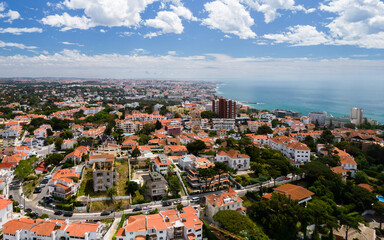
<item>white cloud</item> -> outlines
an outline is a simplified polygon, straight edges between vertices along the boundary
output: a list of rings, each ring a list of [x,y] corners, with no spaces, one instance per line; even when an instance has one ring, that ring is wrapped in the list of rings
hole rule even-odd
[[[177,55],[177,52],[175,51],[168,51],[168,54],[171,55]]]
[[[80,46],[80,47],[84,46],[84,45],[77,43],[75,43],[64,41],[62,42],[61,43],[65,45]]]
[[[10,33],[16,35],[21,35],[23,33],[42,33],[42,29],[41,28],[33,27],[31,28],[0,28],[0,33]]]
[[[273,21],[278,17],[282,15],[277,11],[280,10],[289,10],[292,12],[300,11],[304,11],[306,13],[311,13],[315,11],[315,9],[314,8],[308,9],[301,5],[295,5],[295,1],[293,0],[241,0],[245,3],[250,7],[255,10],[263,13],[264,14],[264,18],[266,23],[269,23]]]
[[[111,1],[99,0],[65,0],[62,4],[71,9],[84,10],[85,15],[89,18],[93,26],[107,26],[111,27],[118,26],[127,26],[125,27],[138,26],[141,20],[142,20],[140,15],[147,7],[149,5],[157,0],[115,0]]]
[[[27,46],[23,44],[19,43],[5,42],[4,42],[0,40],[0,48],[11,47],[13,47],[21,49],[35,49],[38,47],[32,46]]]
[[[6,3],[2,2],[0,2],[0,18],[6,18],[6,20],[4,21],[11,23],[15,20],[20,18],[20,16],[19,12],[11,10],[8,10],[8,12],[4,12],[6,8]]]
[[[335,39],[335,44],[342,45],[356,45],[365,48],[384,48],[384,2],[377,0],[333,0],[325,2],[328,4],[321,4],[320,7],[321,10],[333,13],[337,15],[327,26],[329,28],[331,36]]]
[[[107,31],[103,29],[100,29],[101,34],[102,33],[105,33]]]
[[[184,18],[184,19],[193,21],[197,21],[197,18],[193,16],[192,12],[188,9],[182,5],[177,5],[179,6],[173,5],[170,6],[170,7],[174,12],[175,13],[179,16]]]
[[[266,34],[262,37],[272,40],[276,43],[286,43],[290,44],[294,46],[308,46],[315,45],[326,44],[330,43],[330,39],[326,35],[325,33],[317,31],[316,27],[307,25],[297,25],[293,27],[288,27],[289,32],[278,34]]]
[[[155,33],[150,33],[153,35],[149,35],[146,37],[152,37],[167,33],[171,33],[180,34],[183,32],[184,28],[182,24],[181,20],[177,14],[173,12],[167,11],[160,11],[154,19],[149,19],[145,21],[145,25],[149,27],[157,28],[162,30]]]
[[[280,80],[283,75],[285,80],[305,80],[344,79],[357,80],[369,74],[371,81],[381,81],[384,74],[384,60],[336,59],[276,58],[256,58],[252,57],[242,58],[235,58],[225,55],[215,54],[199,55],[184,57],[167,55],[161,56],[108,54],[88,55],[72,50],[65,50],[59,53],[30,56],[21,55],[7,56],[0,56],[0,75],[6,77],[18,76],[41,77],[65,77],[114,78],[137,79],[141,78],[156,79],[201,80],[245,80],[252,81],[256,79],[273,80]]]
[[[64,27],[60,30],[62,31],[66,31],[72,29],[82,29],[84,30],[94,26],[94,25],[91,21],[91,20],[84,16],[80,17],[76,16],[71,16],[67,13],[62,14],[64,15],[57,15],[59,14],[51,15],[50,15],[42,19],[42,24],[58,27]]]
[[[218,29],[225,33],[228,33],[236,35],[242,39],[254,38],[257,35],[250,28],[254,25],[254,21],[249,13],[242,4],[240,4],[239,0],[215,0],[215,1],[207,3],[204,6],[209,15],[207,19],[203,19],[202,24],[207,26],[212,29]]]

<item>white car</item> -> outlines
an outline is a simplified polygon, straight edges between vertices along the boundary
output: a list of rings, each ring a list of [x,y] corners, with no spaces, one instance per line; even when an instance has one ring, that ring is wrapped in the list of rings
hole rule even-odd
[[[21,209],[23,209],[25,207],[21,204],[20,204],[17,206]]]

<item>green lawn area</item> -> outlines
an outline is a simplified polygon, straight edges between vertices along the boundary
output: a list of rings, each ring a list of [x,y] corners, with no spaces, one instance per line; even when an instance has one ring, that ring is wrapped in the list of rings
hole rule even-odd
[[[31,196],[35,188],[35,187],[39,186],[41,181],[43,180],[44,176],[45,175],[36,175],[36,179],[32,180],[31,180],[24,182],[23,187],[23,191],[26,196]]]
[[[118,194],[116,194],[122,196],[126,195],[125,190],[126,183],[128,179],[128,165],[127,161],[121,162],[117,161],[116,163],[117,173],[118,171],[118,176],[116,188]]]
[[[129,204],[129,200],[121,200],[117,201],[99,201],[91,202],[90,205],[90,211],[96,212],[100,212],[108,210],[115,210],[115,211],[122,208],[128,208]]]
[[[254,175],[256,174],[251,173],[250,174],[240,175],[235,177],[235,180],[243,186],[251,185],[254,184],[265,181],[266,179],[266,177],[258,177]]]

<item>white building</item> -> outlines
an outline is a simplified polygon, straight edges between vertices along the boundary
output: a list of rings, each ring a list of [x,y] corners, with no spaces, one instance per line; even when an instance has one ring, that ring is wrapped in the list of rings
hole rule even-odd
[[[283,155],[293,160],[297,163],[305,163],[310,161],[310,150],[307,146],[306,144],[299,142],[295,139],[291,137],[281,136],[280,136],[269,139],[269,144],[272,149],[280,151]]]
[[[327,115],[327,112],[323,111],[325,112],[310,112],[308,116],[309,116],[310,119],[311,117],[311,123],[316,124],[318,124],[320,126],[324,126],[325,124],[326,119]]]
[[[6,199],[0,198],[0,229],[2,228],[5,223],[12,219],[13,215],[12,216],[13,210],[13,201]]]
[[[180,213],[175,209],[171,209],[163,211],[158,214],[130,216],[122,228],[119,229],[116,235],[116,240],[146,239],[147,234],[150,239],[163,240],[172,239],[197,240],[201,240],[203,236],[202,229],[203,224],[198,215],[198,211],[189,206],[184,208]]]
[[[212,121],[213,125],[212,126],[213,130],[217,130],[224,129],[228,130],[235,129],[236,127],[235,123],[235,119],[217,118],[213,118]]]
[[[227,152],[221,151],[216,154],[216,158],[215,161],[218,162],[223,162],[227,164],[230,167],[234,169],[242,171],[243,170],[248,170],[250,166],[250,158],[247,154],[242,154],[237,150],[232,149],[228,151]]]
[[[363,109],[360,109],[355,107],[350,110],[350,118],[352,123],[356,125],[362,124],[363,122]]]

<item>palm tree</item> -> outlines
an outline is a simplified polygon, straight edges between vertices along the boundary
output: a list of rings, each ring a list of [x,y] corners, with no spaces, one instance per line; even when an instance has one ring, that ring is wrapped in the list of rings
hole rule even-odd
[[[117,191],[115,187],[111,187],[113,188],[108,188],[106,192],[107,196],[110,197],[111,201],[113,201],[113,195],[114,197],[117,193]]]
[[[340,223],[341,226],[345,225],[346,232],[345,236],[345,240],[348,240],[348,233],[350,229],[355,229],[359,232],[361,231],[359,228],[359,224],[364,222],[364,220],[362,216],[358,213],[357,212],[354,212],[350,213],[341,213],[339,217]]]

